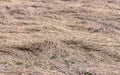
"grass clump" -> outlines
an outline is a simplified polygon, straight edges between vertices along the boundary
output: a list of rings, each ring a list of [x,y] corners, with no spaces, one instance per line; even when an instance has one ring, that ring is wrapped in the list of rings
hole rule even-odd
[[[116,62],[120,62],[120,60],[119,59],[115,59]]]
[[[71,60],[64,60],[65,64],[67,65],[71,64],[75,64],[75,62]]]
[[[30,52],[35,55],[38,56],[40,52],[41,53],[44,51],[52,50],[56,50],[57,46],[57,44],[52,41],[46,40],[42,42],[41,41],[28,43],[26,44],[24,44],[20,46],[16,46],[15,48],[21,51],[25,51]]]
[[[50,59],[54,59],[58,57],[56,56],[58,55],[54,54],[50,57]]]
[[[23,65],[23,62],[17,62],[19,61],[15,62],[16,65]]]
[[[6,62],[2,62],[4,61],[0,62],[0,64],[4,64],[4,65],[8,63]]]
[[[81,21],[77,21],[76,24],[87,24],[87,21],[83,20]]]
[[[89,72],[81,72],[80,75],[97,75]]]
[[[86,24],[88,22],[84,21],[79,22],[82,24]]]

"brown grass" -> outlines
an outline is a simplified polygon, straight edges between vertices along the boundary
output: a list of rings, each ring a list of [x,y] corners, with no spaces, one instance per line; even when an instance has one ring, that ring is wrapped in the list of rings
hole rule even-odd
[[[88,0],[0,0],[0,56],[1,61],[0,68],[0,75],[8,74],[11,75],[20,73],[18,74],[47,75],[102,75],[119,75],[120,73],[120,28],[119,23],[120,25],[119,14],[120,4],[119,0],[113,0],[109,1],[101,0],[92,0],[94,1]],[[11,69],[13,71],[10,73]]]

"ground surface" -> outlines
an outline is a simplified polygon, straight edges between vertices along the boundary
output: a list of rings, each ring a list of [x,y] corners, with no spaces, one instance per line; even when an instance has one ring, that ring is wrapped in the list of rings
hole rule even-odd
[[[0,75],[120,75],[120,0],[0,0]]]

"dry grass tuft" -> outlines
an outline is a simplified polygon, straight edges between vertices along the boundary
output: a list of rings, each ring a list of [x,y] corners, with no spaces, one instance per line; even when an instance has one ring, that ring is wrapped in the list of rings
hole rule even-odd
[[[17,49],[23,51],[31,52],[36,55],[37,54],[44,51],[48,51],[53,49],[54,51],[57,47],[57,44],[52,41],[48,41],[46,40],[42,42],[35,42],[27,44],[21,46],[15,47]]]

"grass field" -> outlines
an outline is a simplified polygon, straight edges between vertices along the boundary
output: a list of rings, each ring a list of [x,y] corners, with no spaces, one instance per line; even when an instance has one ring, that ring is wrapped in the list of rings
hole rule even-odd
[[[0,0],[0,75],[120,75],[120,0]]]

